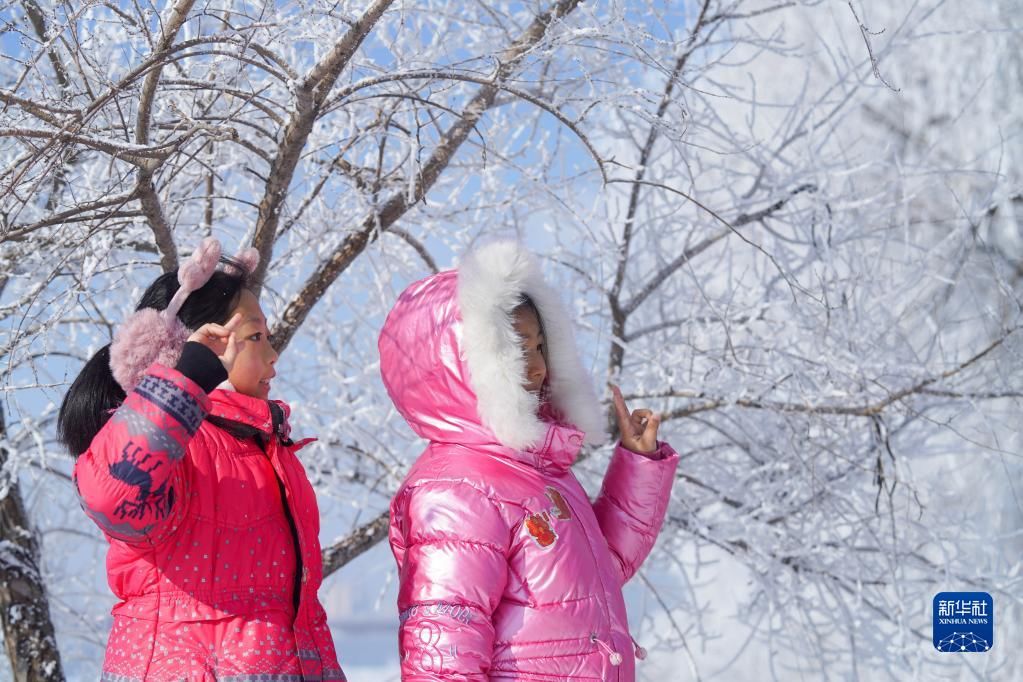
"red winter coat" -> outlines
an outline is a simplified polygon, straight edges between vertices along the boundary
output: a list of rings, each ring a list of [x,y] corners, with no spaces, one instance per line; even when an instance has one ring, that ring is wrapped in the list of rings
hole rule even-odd
[[[344,680],[317,592],[322,579],[318,511],[314,493],[296,453],[307,441],[294,444],[286,437],[286,421],[275,430],[269,402],[217,389],[208,394],[177,370],[154,365],[75,463],[74,478],[84,510],[104,532],[110,544],[107,561],[109,586],[118,598],[103,667],[103,680],[122,682],[138,680]]]

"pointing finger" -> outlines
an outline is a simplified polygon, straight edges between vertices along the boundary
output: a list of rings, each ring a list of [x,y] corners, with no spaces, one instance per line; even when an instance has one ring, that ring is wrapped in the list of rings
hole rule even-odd
[[[228,337],[224,353],[221,358],[225,366],[229,372],[233,364],[234,360],[237,355],[238,347],[238,341],[236,336],[232,331]]]
[[[626,427],[630,422],[630,414],[623,397],[620,389],[617,385],[611,384],[614,403],[620,430],[624,433]]]
[[[240,325],[243,318],[241,313],[235,313],[224,327],[228,331],[233,331],[237,329]]]

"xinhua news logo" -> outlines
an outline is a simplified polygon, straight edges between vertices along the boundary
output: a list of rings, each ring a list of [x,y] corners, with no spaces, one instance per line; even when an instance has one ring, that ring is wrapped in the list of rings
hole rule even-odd
[[[933,598],[933,644],[938,651],[948,653],[987,652],[993,647],[994,621],[994,603],[991,595],[985,592],[940,592]]]

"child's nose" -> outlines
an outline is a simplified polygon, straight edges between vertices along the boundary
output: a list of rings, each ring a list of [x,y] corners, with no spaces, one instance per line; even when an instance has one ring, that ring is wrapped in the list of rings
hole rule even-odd
[[[535,360],[531,362],[527,370],[528,375],[531,380],[541,380],[545,377],[546,373],[545,363],[541,360]]]

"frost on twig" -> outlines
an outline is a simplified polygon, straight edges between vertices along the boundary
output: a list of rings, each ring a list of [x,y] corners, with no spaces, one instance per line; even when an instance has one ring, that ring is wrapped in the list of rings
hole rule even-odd
[[[651,654],[639,673],[655,679],[776,676],[931,679],[948,673],[950,664],[917,655],[933,592],[943,579],[992,592],[1015,622],[1021,578],[1005,573],[1020,552],[1018,411],[1023,400],[1019,302],[1023,281],[1018,234],[1020,152],[1013,136],[1019,55],[1008,31],[951,31],[963,9],[948,2],[872,4],[869,22],[889,27],[883,47],[851,8],[863,40],[843,41],[842,4],[751,0],[616,3],[417,0],[339,4],[314,0],[251,14],[224,2],[86,3],[67,10],[29,1],[12,18],[11,58],[0,60],[0,390],[8,420],[5,447],[37,549],[3,554],[45,589],[69,677],[98,678],[109,613],[102,538],[77,507],[69,457],[54,441],[54,415],[69,383],[135,305],[145,285],[210,233],[230,250],[255,241],[264,255],[263,302],[281,354],[274,391],[291,403],[295,436],[318,436],[300,455],[318,494],[325,536],[325,602],[348,634],[377,606],[359,594],[333,599],[385,539],[390,498],[422,446],[395,411],[379,379],[377,333],[395,298],[409,283],[453,265],[465,250],[494,238],[518,238],[535,250],[572,312],[584,363],[598,388],[618,381],[632,404],[664,414],[663,435],[683,455],[667,520],[640,584],[635,634]],[[583,452],[574,470],[591,493],[599,490],[611,444]],[[979,27],[1011,25],[1002,2],[969,5]],[[990,669],[1023,679],[1023,665],[996,646]],[[900,73],[914,73],[893,101],[881,97]],[[864,77],[864,42],[873,73]]]
[[[881,83],[894,92],[899,93],[900,89],[895,87],[886,80],[882,75],[879,68],[879,59],[875,55],[871,40],[872,36],[880,35],[885,31],[872,32],[863,24],[850,0],[847,4],[853,14],[862,35],[868,54],[873,74]]]

